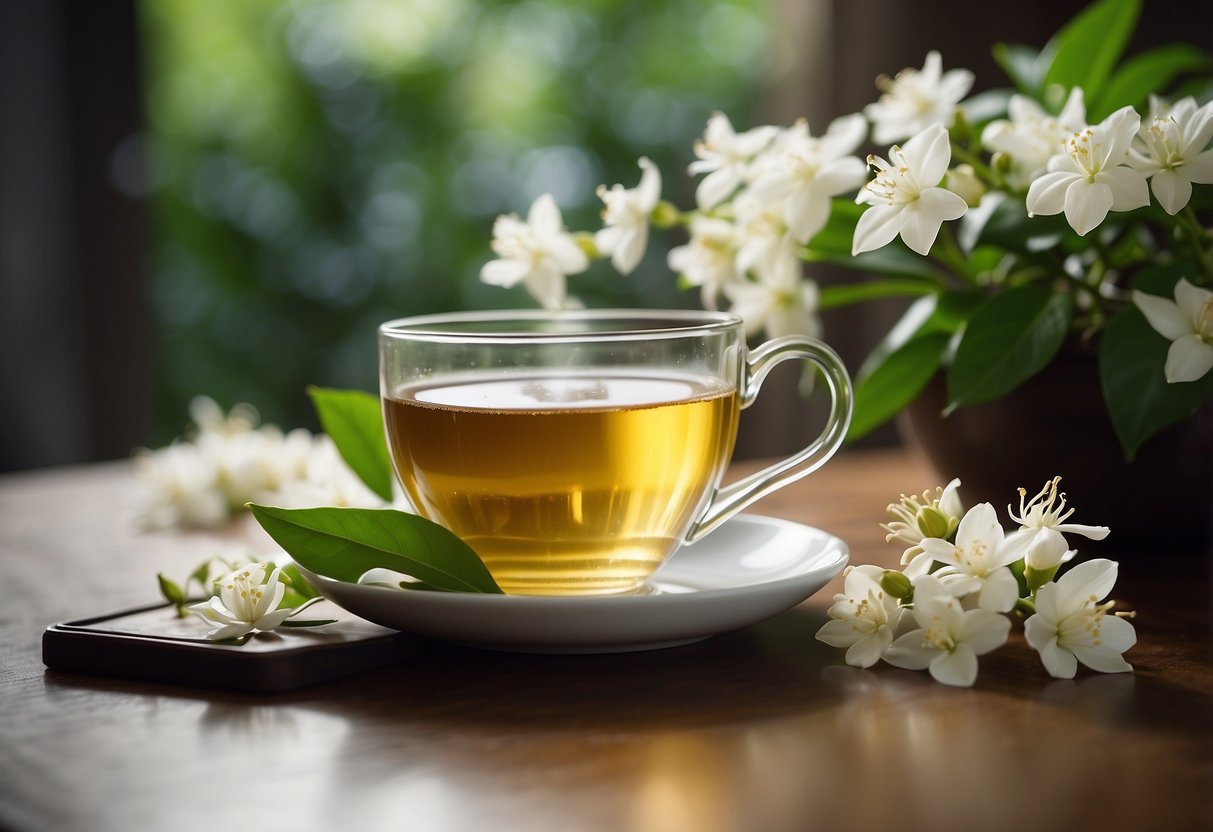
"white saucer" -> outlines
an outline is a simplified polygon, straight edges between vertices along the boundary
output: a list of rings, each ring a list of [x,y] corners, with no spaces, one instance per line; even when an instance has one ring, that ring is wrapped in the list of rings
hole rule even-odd
[[[680,549],[650,580],[653,591],[645,594],[605,597],[510,596],[395,589],[342,582],[302,572],[327,598],[366,620],[402,631],[486,648],[525,652],[574,653],[620,652],[653,649],[684,644],[760,622],[805,600],[838,574],[848,562],[849,549],[842,540],[812,527],[774,518],[741,514],[697,543]]]

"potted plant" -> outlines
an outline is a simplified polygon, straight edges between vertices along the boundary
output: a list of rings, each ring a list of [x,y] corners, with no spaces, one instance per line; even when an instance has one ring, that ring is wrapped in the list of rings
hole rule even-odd
[[[993,53],[1014,87],[968,96],[975,78],[929,52],[924,65],[878,81],[883,94],[861,113],[843,116],[815,136],[806,123],[739,130],[717,113],[695,146],[696,208],[684,211],[660,199],[661,173],[644,158],[638,186],[601,188],[605,226],[595,233],[569,233],[552,198],[540,196],[527,217],[501,216],[493,229],[496,258],[483,267],[482,280],[499,285],[522,283],[547,307],[567,304],[566,277],[605,257],[624,275],[638,264],[651,229],[686,228],[690,240],[669,253],[669,266],[711,306],[726,304],[767,335],[818,331],[818,310],[894,296],[911,298],[907,311],[858,370],[853,438],[902,413],[947,477],[959,472],[971,498],[1004,500],[1006,488],[1037,485],[1030,460],[1074,478],[1081,463],[1093,469],[1082,489],[1089,502],[1093,485],[1122,495],[1110,511],[1141,509],[1142,495],[1168,482],[1201,537],[1209,533],[1213,462],[1207,404],[1213,393],[1213,82],[1213,56],[1190,44],[1169,44],[1120,61],[1140,11],[1140,0],[1100,0],[1076,16],[1041,50],[998,44]],[[812,277],[813,263],[838,264],[863,276],[848,284],[819,287]],[[1174,449],[1180,458],[1147,462],[1153,444]],[[861,159],[858,150],[869,139],[880,151]],[[995,432],[981,436],[983,419]],[[1086,416],[1066,415],[1073,404]]]

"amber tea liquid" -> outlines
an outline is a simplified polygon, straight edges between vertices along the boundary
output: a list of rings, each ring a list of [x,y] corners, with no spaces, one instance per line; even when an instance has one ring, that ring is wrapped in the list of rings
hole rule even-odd
[[[740,406],[735,389],[711,378],[611,374],[477,378],[399,390],[383,402],[390,451],[407,494],[419,512],[451,529],[476,551],[505,592],[515,594],[612,594],[636,590],[679,543],[710,497],[731,455]]]

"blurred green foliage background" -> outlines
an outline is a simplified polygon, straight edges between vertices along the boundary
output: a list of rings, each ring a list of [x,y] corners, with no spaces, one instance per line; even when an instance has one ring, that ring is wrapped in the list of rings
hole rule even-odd
[[[206,393],[227,407],[239,401],[254,403],[265,419],[287,427],[316,424],[304,390],[308,384],[375,389],[375,328],[390,317],[440,310],[534,305],[522,292],[480,285],[478,271],[488,258],[492,220],[501,212],[525,213],[534,196],[553,192],[571,228],[598,228],[597,185],[638,181],[637,157],[648,154],[668,176],[665,196],[689,205],[684,169],[710,112],[722,109],[740,126],[754,123],[752,105],[762,81],[775,71],[771,11],[766,0],[242,0],[147,0],[141,5],[155,228],[150,276],[160,341],[159,442],[180,434],[190,397]],[[695,306],[698,294],[679,291],[665,263],[667,240],[656,240],[643,265],[625,279],[600,262],[572,288],[589,305]]]

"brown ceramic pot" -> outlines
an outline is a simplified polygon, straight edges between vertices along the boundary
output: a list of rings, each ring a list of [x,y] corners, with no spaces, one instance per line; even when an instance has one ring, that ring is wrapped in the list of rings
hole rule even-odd
[[[962,480],[960,494],[966,506],[991,501],[1008,527],[1013,523],[1004,515],[1009,502],[1018,510],[1018,486],[1034,495],[1051,476],[1060,475],[1077,523],[1109,526],[1113,532],[1099,544],[1072,535],[1068,541],[1087,557],[1106,550],[1160,557],[1173,550],[1209,552],[1213,542],[1213,408],[1205,407],[1146,441],[1132,462],[1126,462],[1103,401],[1094,349],[1068,343],[1048,367],[1010,394],[996,401],[961,408],[942,418],[947,386],[941,373],[901,416],[898,426],[923,448],[944,482],[956,475]]]

